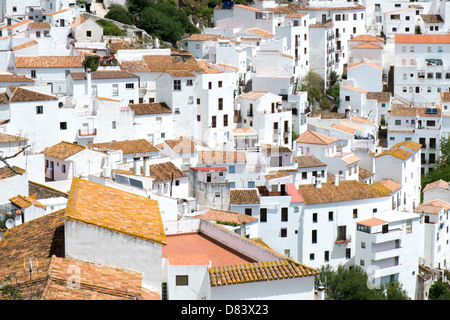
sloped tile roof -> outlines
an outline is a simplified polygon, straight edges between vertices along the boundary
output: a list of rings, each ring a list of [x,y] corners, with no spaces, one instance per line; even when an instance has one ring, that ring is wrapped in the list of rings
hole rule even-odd
[[[420,14],[420,16],[422,19],[424,23],[444,23],[444,21],[441,16],[442,15],[436,14]]]
[[[4,133],[0,133],[0,143],[18,142],[28,141],[28,138],[23,137],[21,136]]]
[[[313,155],[304,155],[302,156],[298,156],[293,158],[294,161],[297,161],[297,167],[300,168],[317,167],[322,166],[326,166],[328,165]]]
[[[396,34],[395,37],[395,43],[450,43],[450,34]]]
[[[274,173],[269,174],[264,176],[266,180],[270,180],[280,178],[287,177],[291,175],[290,173],[284,170],[279,170]]]
[[[261,144],[260,151],[265,154],[267,155],[271,154],[288,153],[292,152],[292,150],[287,147],[283,146],[276,145],[272,144],[263,144],[265,143]]]
[[[66,219],[77,221],[107,229],[116,232],[162,244],[164,245],[166,242],[158,201],[113,188],[75,177],[73,180],[66,209]]]
[[[213,151],[206,150],[198,152],[198,163],[216,164],[216,163],[220,164],[227,163],[246,163],[246,156],[244,151]]]
[[[255,189],[233,189],[231,190],[230,191],[230,204],[259,204],[260,202],[257,190]]]
[[[445,181],[441,179],[438,180],[433,182],[432,182],[426,185],[424,189],[423,188],[423,192],[425,192],[438,187],[439,188],[441,188],[445,190],[449,190],[449,182]]]
[[[389,194],[381,191],[371,185],[353,180],[348,180],[346,181],[340,181],[337,187],[334,183],[322,183],[320,188],[310,184],[308,185],[300,185],[298,188],[299,193],[303,198],[306,205],[325,203],[348,201],[384,197],[389,196]]]
[[[317,270],[297,262],[290,260],[277,260],[275,261],[257,262],[239,265],[223,266],[218,266],[210,268],[209,270],[211,286],[215,287],[243,283],[266,281],[278,280],[303,277],[310,276],[314,276],[318,274]]]
[[[211,209],[204,213],[205,214],[200,214],[194,217],[209,220],[225,222],[235,223],[239,225],[256,221],[259,220],[255,217],[235,212],[221,210],[215,209]]]
[[[194,143],[190,138],[184,137],[180,137],[176,139],[166,139],[165,142],[175,153],[180,153],[178,154],[185,153],[190,153],[197,152],[197,150]]]
[[[93,80],[108,79],[114,79],[135,78],[139,78],[138,76],[130,72],[121,70],[99,70],[97,71],[91,72],[91,79]],[[72,75],[73,80],[85,80],[87,79],[86,74],[86,72],[74,72],[70,74]]]
[[[82,62],[82,58],[79,56],[16,56],[14,59],[17,68],[83,68]]]
[[[362,35],[357,35],[347,41],[360,42],[384,42],[384,39],[379,37],[374,36],[369,34],[366,34]]]
[[[20,195],[18,195],[10,199],[11,203],[12,203],[18,207],[24,209],[29,207],[33,205],[33,206],[43,208],[47,207],[41,203],[33,198]]]
[[[81,145],[64,141],[61,141],[61,142],[54,145],[46,148],[41,152],[45,155],[60,159],[66,159],[73,155],[78,153],[86,149],[86,146]]]
[[[11,47],[11,49],[12,51],[16,51],[33,46],[38,44],[39,43],[35,40],[31,40],[33,41],[30,41],[23,43],[22,44]]]
[[[170,161],[169,161],[167,162],[166,162],[155,164],[150,165],[150,176],[155,179],[154,180],[155,182],[166,181],[173,179],[178,179],[187,177],[188,176]],[[141,173],[143,172],[143,168],[141,168]]]
[[[404,160],[412,156],[412,153],[409,152],[399,148],[391,148],[387,150],[376,155],[375,154],[375,158],[381,157],[384,156],[392,156],[402,160]]]
[[[0,74],[0,82],[35,82],[35,80],[24,75],[6,74]]]
[[[29,180],[28,183],[29,196],[32,198],[37,199],[46,199],[50,198],[61,197],[68,198],[68,193],[61,191],[45,185],[32,181]]]
[[[375,174],[363,168],[359,167],[358,174],[358,180],[361,181],[362,181],[374,175]]]
[[[135,140],[129,140],[115,141],[100,143],[94,143],[86,145],[90,149],[98,151],[117,150],[122,150],[124,154],[145,153],[150,152],[155,152],[159,150],[153,145],[145,139],[137,139]]]
[[[367,92],[366,97],[368,99],[373,99],[378,101],[379,102],[390,102],[391,98],[391,93],[389,92]]]
[[[28,25],[29,30],[30,29],[38,29],[47,28],[51,28],[50,24],[47,22],[33,22]]]
[[[434,200],[429,202],[420,204],[414,209],[414,212],[422,213],[421,212],[432,214],[437,214],[442,210],[446,211],[450,209],[450,205],[442,201],[438,200]]]
[[[9,86],[10,90],[11,90],[11,94],[9,97],[9,102],[15,102],[36,101],[42,101],[57,100],[57,98],[51,95],[45,94],[31,90],[26,89],[18,86]]]
[[[147,55],[142,57],[142,61],[125,61],[121,62],[121,69],[126,70],[130,72],[164,72],[176,70],[193,71],[199,72],[203,70],[196,60],[192,55],[180,54],[172,54],[170,55]]]
[[[21,168],[16,166],[12,166],[12,167],[16,172],[15,172],[7,167],[8,166],[2,166],[4,167],[0,167],[0,180],[9,178],[15,176],[19,173],[20,174],[26,173],[25,172],[25,170]],[[17,171],[18,173],[16,173]]]
[[[272,37],[275,35],[271,33],[258,28],[254,28],[246,30],[254,34],[255,34],[264,38],[268,37]]]
[[[398,143],[393,146],[392,147],[392,148],[405,147],[411,149],[415,151],[418,151],[422,146],[421,144],[413,141],[403,141]]]
[[[298,143],[312,144],[323,145],[328,145],[333,143],[337,141],[337,139],[328,136],[312,131],[308,129],[297,138],[296,141]]]
[[[165,102],[154,102],[152,103],[151,103],[130,104],[129,107],[134,111],[135,115],[140,115],[159,114],[172,113],[172,111],[167,105]]]

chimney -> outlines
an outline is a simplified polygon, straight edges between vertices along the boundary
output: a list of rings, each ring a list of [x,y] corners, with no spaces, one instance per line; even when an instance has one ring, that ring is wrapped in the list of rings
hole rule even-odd
[[[339,185],[339,174],[335,174],[334,177],[334,185],[337,186]]]
[[[321,183],[321,179],[317,178],[316,181],[315,185],[317,188],[321,188],[322,187]]]
[[[86,71],[86,77],[87,81],[86,86],[86,96],[90,98],[92,94],[92,89],[91,74],[91,70],[89,67]]]
[[[318,296],[318,300],[325,300],[325,290],[324,286],[320,286],[319,285],[317,294]]]
[[[149,161],[150,155],[147,153],[146,152],[143,156],[143,162],[144,172],[144,176],[150,176],[150,168]]]
[[[133,160],[133,170],[135,175],[140,175],[140,168],[139,164],[140,156],[139,154],[135,154]]]

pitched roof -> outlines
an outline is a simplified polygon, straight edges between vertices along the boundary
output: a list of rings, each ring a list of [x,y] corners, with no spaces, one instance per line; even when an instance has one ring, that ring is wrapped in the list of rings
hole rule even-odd
[[[412,153],[409,152],[400,148],[391,148],[376,155],[375,154],[375,158],[376,158],[384,156],[392,156],[399,159],[404,160],[412,156]]]
[[[30,29],[36,29],[47,28],[51,28],[50,24],[47,22],[33,22],[28,25],[29,30]]]
[[[362,181],[374,175],[375,174],[361,167],[359,167],[358,172],[358,180],[361,181]]]
[[[420,14],[420,16],[422,19],[424,23],[444,23],[444,21],[441,16],[442,15],[436,14]]]
[[[14,59],[17,68],[83,68],[82,59],[80,56],[16,56]]]
[[[35,80],[24,75],[6,74],[0,74],[0,82],[35,82]]]
[[[333,143],[339,140],[310,130],[308,129],[298,137],[295,141],[297,143],[313,144],[322,145],[328,145]]]
[[[230,204],[259,204],[260,202],[258,195],[258,193],[256,189],[234,189],[230,190]]]
[[[16,176],[16,175],[25,173],[25,170],[19,167],[13,165],[12,168],[17,172],[15,172],[6,166],[0,167],[0,180],[5,179]]]
[[[430,214],[438,214],[442,210],[446,211],[450,209],[450,205],[442,201],[438,200],[435,200],[420,204],[412,211],[420,213],[422,212]]]
[[[353,46],[352,49],[383,49],[383,46],[373,43],[367,42],[366,43],[358,44]]]
[[[108,79],[114,79],[135,78],[139,78],[138,76],[130,72],[121,70],[99,70],[97,71],[91,72],[91,79],[93,80]],[[75,80],[85,80],[87,79],[86,74],[86,72],[74,72],[70,74],[74,81]]]
[[[81,145],[64,141],[62,141],[52,146],[45,148],[41,153],[48,156],[61,159],[66,159],[86,149],[86,146]]]
[[[35,40],[31,40],[31,41],[26,42],[19,45],[18,45],[11,47],[12,52],[13,51],[17,51],[26,48],[31,47],[38,44],[39,43]]]
[[[395,43],[450,43],[450,34],[396,34],[395,37]]]
[[[122,150],[124,154],[145,153],[150,152],[155,152],[159,150],[153,145],[145,139],[137,139],[135,140],[129,140],[115,141],[100,143],[94,143],[86,145],[90,149],[98,151],[117,150]]]
[[[244,93],[242,94],[237,97],[238,101],[240,99],[243,99],[256,100],[269,93],[270,92],[264,91],[250,91],[246,93]]]
[[[366,98],[369,99],[377,100],[379,102],[390,102],[391,97],[391,93],[389,92],[367,92],[366,94]]]
[[[389,194],[381,191],[368,184],[354,180],[348,180],[346,181],[340,181],[337,186],[333,183],[322,183],[320,188],[310,184],[306,185],[299,185],[298,190],[306,205],[315,204],[335,202],[350,201],[365,199],[384,197],[389,196]]]
[[[59,100],[54,96],[50,95],[31,90],[17,86],[9,86],[10,91],[11,89],[11,94],[9,97],[9,102],[17,102],[34,101],[38,101]]]
[[[18,195],[8,200],[12,201],[10,202],[12,203],[18,207],[24,209],[29,207],[33,205],[33,206],[43,208],[47,207],[41,203],[35,199],[34,199],[31,197],[24,196],[20,195]]]
[[[165,235],[158,202],[152,199],[127,192],[114,188],[102,185],[86,180],[74,177],[69,194],[66,210],[66,219],[84,223],[107,229],[116,232],[162,244],[166,243]]]
[[[190,153],[197,152],[197,150],[195,146],[195,143],[190,138],[184,137],[180,137],[176,139],[166,139],[165,142],[175,153],[180,153],[178,154],[186,153]]]
[[[140,115],[161,114],[171,114],[172,110],[169,108],[165,102],[155,102],[151,103],[147,103],[131,104],[127,105],[134,111],[135,115]]]
[[[441,188],[447,190],[449,190],[449,182],[445,181],[441,179],[438,180],[433,182],[432,182],[428,184],[424,187],[423,192],[425,192],[435,188]]]
[[[415,151],[420,150],[422,146],[421,144],[410,140],[411,141],[406,141],[400,142],[391,147],[394,148],[398,148],[403,146],[403,147],[414,150]]]
[[[269,180],[281,178],[290,176],[292,175],[288,172],[284,170],[279,170],[273,173],[268,174],[264,176],[266,180]]]
[[[161,163],[155,164],[150,165],[150,176],[155,179],[154,180],[155,182],[166,181],[173,179],[178,179],[183,178],[188,176],[170,161],[169,161]],[[141,166],[141,173],[143,172],[143,168]]]
[[[61,191],[45,185],[32,181],[28,180],[28,185],[29,197],[30,197],[34,199],[46,199],[50,198],[61,197],[68,198],[68,193]]]
[[[216,163],[246,163],[246,156],[244,151],[216,151],[205,150],[199,152],[198,157],[198,163],[207,163],[211,164]]]
[[[211,286],[213,287],[243,283],[278,280],[296,278],[308,276],[316,276],[319,272],[315,269],[289,259],[285,260],[282,260],[259,262],[237,265],[227,266],[218,266],[210,268],[209,270]]]
[[[126,70],[130,72],[166,72],[176,70],[193,71],[200,72],[203,70],[196,60],[192,55],[184,54],[176,54],[172,53],[171,55],[147,55],[143,56],[141,61],[121,61],[121,69]]]
[[[284,146],[278,146],[280,145],[262,143],[260,147],[260,152],[267,155],[272,154],[286,153],[290,153],[293,151],[289,148]]]
[[[264,38],[268,37],[272,37],[275,35],[271,33],[258,28],[251,28],[253,29],[248,29],[246,30],[254,34],[255,34]]]
[[[359,224],[371,227],[379,225],[387,224],[389,222],[376,218],[372,218],[368,219],[356,222]]]
[[[342,84],[342,87],[350,90],[355,91],[362,93],[367,93],[367,91],[363,89],[347,84]],[[353,66],[349,66],[349,67],[346,68],[348,69],[352,67]],[[361,63],[360,63],[356,65],[361,65]]]
[[[0,143],[20,142],[27,141],[28,141],[28,138],[16,135],[9,134],[0,132]]]
[[[206,61],[202,60],[198,60],[198,63],[199,65],[202,69],[205,74],[214,74],[223,73],[223,70],[216,67],[210,63]]]
[[[238,225],[242,225],[242,224],[254,222],[258,220],[258,218],[244,214],[239,213],[235,212],[215,209],[210,209],[202,214],[197,215],[194,217],[209,220],[234,223]]]
[[[297,167],[300,168],[317,167],[322,166],[326,166],[328,165],[313,155],[304,155],[302,156],[298,156],[293,158],[294,161],[297,161]]]
[[[379,189],[380,190],[385,191],[390,193],[394,193],[399,190],[402,186],[401,184],[394,181],[390,179],[385,179],[385,180],[373,182],[373,186]]]
[[[384,39],[379,37],[374,36],[369,34],[366,34],[362,35],[357,35],[347,41],[362,42],[384,42]]]
[[[347,67],[347,69],[350,69],[355,67],[364,66],[369,66],[378,69],[382,70],[383,68],[379,65],[372,63],[364,61],[358,63],[356,63]],[[347,84],[343,84],[344,87],[347,88],[354,90],[356,90],[362,92],[368,92],[364,90],[362,91],[361,91],[362,89],[352,86]],[[359,90],[357,90],[358,88]]]

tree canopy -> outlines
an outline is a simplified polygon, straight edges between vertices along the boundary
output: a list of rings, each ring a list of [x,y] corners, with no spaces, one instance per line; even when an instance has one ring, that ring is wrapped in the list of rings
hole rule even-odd
[[[421,179],[422,191],[426,185],[437,180],[441,179],[445,181],[450,181],[450,165],[449,161],[450,155],[450,138],[441,138],[440,143],[440,155],[435,169],[426,173],[422,175]]]

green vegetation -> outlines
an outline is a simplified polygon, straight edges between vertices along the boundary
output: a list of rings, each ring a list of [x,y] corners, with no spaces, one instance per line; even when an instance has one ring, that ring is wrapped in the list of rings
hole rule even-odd
[[[450,287],[448,283],[445,283],[441,281],[435,281],[437,282],[433,283],[431,287],[430,287],[428,299],[431,300],[450,300]]]
[[[421,180],[421,190],[423,190],[427,184],[431,183],[440,179],[446,181],[450,181],[450,165],[449,161],[450,155],[450,138],[441,138],[440,143],[440,156],[437,162],[436,168],[433,170],[426,173],[422,175]]]
[[[97,69],[99,65],[99,59],[91,56],[87,56],[83,62],[83,66],[85,70],[90,69],[92,72],[97,70]]]
[[[327,97],[325,93],[325,83],[322,77],[316,73],[309,71],[302,79],[300,83],[300,91],[307,91],[307,98],[312,110],[319,108],[323,110],[332,110],[332,105],[330,101]]]
[[[347,268],[340,265],[337,269],[332,269],[329,265],[320,267],[320,274],[315,278],[317,288],[320,284],[325,287],[326,297],[327,300],[410,300],[406,292],[398,281],[395,281],[389,284],[385,289],[380,284],[379,288],[369,286],[370,280],[364,269],[359,266],[355,266],[351,268]]]
[[[113,20],[135,26],[144,30],[153,37],[157,37],[162,40],[174,44],[180,40],[184,34],[199,33],[199,30],[189,21],[188,14],[212,17],[212,9],[203,6],[183,7],[188,9],[179,9],[174,0],[160,0],[156,2],[149,0],[129,0],[126,8],[118,6],[110,6],[108,14],[105,17]]]
[[[3,300],[22,300],[23,298],[23,291],[13,286],[12,283],[11,277],[6,276],[8,277],[4,277],[2,287],[1,285],[0,292],[0,299]]]
[[[97,23],[98,24],[103,27],[104,33],[104,35],[111,36],[124,36],[126,35],[125,31],[112,22],[107,20],[101,19],[96,21]]]

